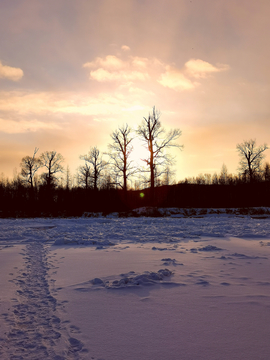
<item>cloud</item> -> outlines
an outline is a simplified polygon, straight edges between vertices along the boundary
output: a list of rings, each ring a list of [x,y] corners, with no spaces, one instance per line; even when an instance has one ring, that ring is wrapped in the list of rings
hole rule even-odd
[[[160,84],[163,87],[172,89],[176,91],[189,91],[194,89],[200,85],[200,84],[196,79],[204,78],[218,72],[224,71],[229,69],[229,66],[224,64],[219,64],[215,66],[207,62],[200,59],[191,59],[187,61],[182,69],[177,68],[163,62],[156,58],[150,58],[135,56],[130,56],[123,58],[112,55],[108,55],[103,58],[99,57],[90,62],[85,63],[82,67],[90,68],[89,78],[102,83],[115,82],[120,86],[119,90],[125,86],[131,88],[135,82],[140,81],[138,82],[145,83],[149,88],[151,85],[150,81]]]
[[[4,65],[3,66],[0,60],[0,78],[5,78],[14,81],[19,81],[23,76],[24,75],[22,70],[19,68],[12,67]]]
[[[149,60],[145,58],[129,56],[127,60],[123,60],[113,55],[109,55],[104,58],[98,57],[93,61],[85,63],[83,67],[91,69],[89,78],[101,82],[124,81],[122,82],[131,81],[144,81],[150,78],[147,68],[149,64]]]
[[[64,129],[70,116],[85,117],[90,124],[92,119],[99,119],[106,122],[110,119],[115,119],[119,118],[119,114],[129,108],[129,111],[135,110],[139,110],[142,103],[141,98],[145,98],[146,94],[136,93],[136,89],[130,93],[125,88],[125,97],[121,91],[116,91],[112,94],[104,92],[90,97],[88,93],[54,92],[47,92],[32,93],[25,91],[20,91],[0,92],[0,132],[13,133],[23,133],[27,131],[35,131],[43,128],[50,129]],[[44,119],[50,119],[50,122],[44,121]],[[62,119],[66,119],[65,123]]]
[[[124,45],[120,48],[125,51],[130,51],[130,47],[125,45]]]
[[[47,123],[36,120],[28,120],[18,121],[1,119],[0,117],[0,132],[2,132],[10,134],[15,134],[29,132],[35,132],[39,130],[52,129],[60,129],[60,128],[57,124],[53,123]]]
[[[134,81],[138,80],[143,81],[145,80],[150,76],[146,73],[142,73],[137,71],[126,71],[110,72],[101,68],[97,70],[90,72],[90,77],[100,82],[113,81],[121,80],[128,81]]]
[[[126,63],[117,57],[112,55],[109,55],[104,58],[98,57],[94,60],[95,61],[85,63],[83,66],[83,67],[94,68],[101,67],[99,68],[104,68],[110,70],[117,70],[126,68]]]
[[[146,58],[138,57],[132,57],[131,59],[131,63],[134,68],[139,69],[146,69],[150,64],[149,65],[150,61]],[[152,62],[155,63],[155,61]]]
[[[224,64],[220,64],[216,67],[209,63],[205,61],[198,59],[192,59],[185,63],[185,67],[187,74],[188,74],[196,78],[204,78],[213,73],[224,71],[228,70],[230,68],[228,65]]]
[[[138,105],[134,105],[134,106],[127,108],[123,108],[122,111],[131,112],[141,110],[145,109],[143,108],[145,107]]]
[[[21,90],[0,92],[0,131],[10,133],[27,132],[33,132],[39,129],[64,129],[66,125],[62,121],[66,118],[68,124],[70,117],[78,116],[92,124],[93,118],[106,122],[110,119],[125,121],[125,114],[134,112],[134,117],[130,117],[131,121],[141,112],[153,104],[157,104],[168,99],[167,87],[177,92],[183,91],[187,92],[196,89],[200,84],[197,79],[213,73],[226,70],[229,66],[221,65],[214,66],[202,60],[194,59],[187,61],[184,67],[180,69],[164,63],[158,59],[127,55],[121,56],[108,55],[104,57],[97,57],[92,61],[84,64],[85,68],[90,69],[90,77],[93,81],[90,94],[88,90],[79,92],[63,91],[34,92]],[[94,81],[101,84],[96,89]],[[170,92],[170,100],[174,101],[172,97]],[[44,121],[51,118],[50,122]]]
[[[158,81],[162,86],[171,88],[172,89],[178,91],[189,90],[194,89],[197,85],[198,87],[198,83],[193,82],[189,79],[182,73],[178,70],[176,69],[172,69],[172,68],[168,66],[166,72],[162,74],[161,75]]]
[[[195,88],[201,84],[193,80],[199,78],[205,78],[213,73],[215,73],[228,70],[230,67],[225,64],[218,64],[217,67],[207,62],[200,59],[191,59],[186,62],[184,68],[181,70],[172,67],[168,65],[166,67],[166,72],[161,74],[160,78],[158,80],[159,83],[165,87],[167,87],[177,91],[191,90]]]

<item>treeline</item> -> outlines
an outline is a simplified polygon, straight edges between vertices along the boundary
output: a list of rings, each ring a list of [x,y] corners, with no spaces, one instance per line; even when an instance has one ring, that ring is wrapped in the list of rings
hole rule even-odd
[[[165,132],[160,123],[160,114],[154,107],[148,117],[144,118],[135,134],[128,125],[120,127],[111,134],[111,142],[108,146],[108,152],[102,154],[97,147],[91,147],[88,153],[79,157],[83,164],[79,166],[76,175],[71,175],[68,165],[65,169],[63,155],[55,151],[45,151],[39,155],[36,147],[32,155],[23,157],[20,164],[20,173],[15,175],[13,180],[5,179],[4,174],[0,180],[0,216],[79,216],[87,212],[100,212],[107,213],[116,211],[126,213],[135,208],[144,206],[175,207],[233,207],[270,206],[270,164],[263,163],[264,152],[268,149],[267,145],[256,146],[256,141],[252,139],[236,145],[240,158],[238,175],[229,174],[226,165],[223,165],[219,174],[201,174],[192,178],[188,178],[176,184],[173,178],[172,166],[174,162],[167,152],[168,147],[183,148],[175,142],[181,135],[181,131],[177,129]],[[134,165],[131,155],[134,150],[132,145],[135,135],[139,137],[147,150],[146,158],[141,159],[144,166],[139,168]]]
[[[85,213],[99,212],[106,214],[113,212],[120,212],[125,216],[133,209],[146,206],[161,207],[202,208],[221,208],[270,206],[270,182],[269,171],[266,176],[255,182],[251,183],[241,176],[235,176],[228,174],[225,178],[222,172],[214,178],[214,182],[209,183],[209,176],[204,177],[200,175],[190,182],[186,180],[177,184],[165,185],[161,184],[155,187],[153,198],[150,187],[138,190],[130,189],[126,191],[117,187],[109,181],[104,181],[97,190],[92,187],[86,188],[78,185],[68,186],[67,182],[50,188],[44,184],[32,188],[25,184],[19,176],[10,181],[3,178],[0,182],[0,197],[1,201],[0,212],[0,217],[77,216],[81,216]],[[268,169],[267,163],[264,168]]]
[[[216,172],[213,174],[206,173],[204,174],[199,174],[198,176],[185,178],[184,183],[188,184],[209,185],[234,185],[247,183],[251,182],[256,183],[269,182],[270,180],[270,165],[267,161],[266,163],[260,165],[259,171],[253,174],[252,182],[250,178],[250,177],[247,171],[240,173],[236,174],[228,173],[227,167],[224,163],[222,166],[221,171],[218,175]]]

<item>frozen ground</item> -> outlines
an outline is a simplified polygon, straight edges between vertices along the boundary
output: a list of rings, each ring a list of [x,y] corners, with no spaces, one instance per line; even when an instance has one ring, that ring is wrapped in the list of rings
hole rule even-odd
[[[270,323],[270,221],[268,217],[233,216],[222,214],[195,218],[179,217],[152,218],[148,217],[128,218],[28,219],[0,219],[0,360],[38,359],[67,360],[72,359],[101,360],[188,360],[269,359],[270,347],[269,339]]]

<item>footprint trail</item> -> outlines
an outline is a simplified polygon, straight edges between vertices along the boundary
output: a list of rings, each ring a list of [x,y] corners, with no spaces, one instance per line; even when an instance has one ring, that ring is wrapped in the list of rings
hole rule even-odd
[[[15,304],[12,309],[12,314],[1,314],[9,324],[10,330],[8,331],[6,339],[1,339],[1,359],[20,360],[48,359],[57,360],[70,360],[85,359],[80,352],[87,352],[80,341],[71,336],[59,317],[57,300],[51,294],[48,279],[48,272],[49,268],[47,259],[48,251],[45,244],[41,241],[31,241],[26,247],[24,253],[25,267],[17,278],[13,280],[17,287],[17,296],[13,300]]]

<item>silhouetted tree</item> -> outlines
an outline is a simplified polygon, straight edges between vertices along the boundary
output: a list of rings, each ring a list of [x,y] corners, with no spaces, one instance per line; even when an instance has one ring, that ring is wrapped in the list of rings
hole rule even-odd
[[[23,157],[20,165],[21,167],[21,175],[23,179],[23,181],[29,184],[30,184],[31,190],[32,191],[34,187],[34,177],[37,171],[41,166],[41,162],[40,159],[36,158],[36,155],[38,151],[38,148],[35,148],[32,158],[31,156],[27,156]]]
[[[179,129],[171,130],[166,134],[165,130],[161,127],[160,116],[160,112],[153,107],[152,111],[147,118],[144,117],[141,125],[137,128],[137,133],[142,140],[145,144],[149,152],[149,156],[145,159],[142,159],[148,167],[150,174],[150,184],[152,197],[155,185],[155,177],[159,176],[163,173],[165,168],[172,164],[171,159],[165,151],[168,148],[173,147],[177,147],[180,149],[183,147],[173,142],[181,136],[181,131]],[[160,171],[158,170],[159,166],[162,170]]]
[[[251,139],[249,140],[237,145],[236,147],[240,157],[239,169],[242,174],[248,176],[250,182],[253,182],[256,176],[256,173],[260,172],[261,165],[265,155],[262,153],[269,148],[266,144],[256,147],[256,139]]]
[[[223,163],[221,170],[221,172],[219,178],[219,184],[224,185],[228,183],[228,173],[227,166],[224,164]]]
[[[205,184],[210,185],[212,180],[212,175],[208,173],[205,173],[204,176]]]
[[[213,185],[217,185],[219,181],[217,173],[215,172],[212,176],[212,183]]]
[[[64,160],[63,156],[55,151],[46,151],[42,153],[40,157],[41,165],[47,169],[42,175],[43,180],[49,190],[50,189],[56,185],[57,179],[56,173],[62,173],[64,169],[62,165],[62,164]]]
[[[85,160],[85,164],[79,167],[78,170],[78,184],[79,186],[83,186],[86,190],[87,189],[91,187],[91,169],[90,164],[88,164]]]
[[[65,186],[68,191],[72,186],[72,175],[71,175],[69,166],[67,165],[65,174],[66,176],[66,182]]]
[[[166,166],[165,170],[164,171],[162,184],[165,185],[170,185],[172,181],[172,179],[175,174],[174,170],[173,172],[170,166]]]
[[[109,190],[114,188],[115,182],[112,178],[110,174],[111,173],[105,172],[103,176],[101,181],[100,188],[104,190]]]
[[[110,151],[108,154],[112,162],[113,169],[116,175],[120,174],[122,180],[119,184],[126,193],[127,190],[127,182],[128,178],[136,172],[136,170],[132,165],[132,161],[130,160],[130,156],[133,149],[131,143],[133,139],[131,135],[131,129],[127,124],[121,127],[120,127],[111,134],[112,142],[108,147]]]
[[[263,177],[264,181],[265,181],[269,182],[270,180],[270,164],[267,162],[266,162],[263,169]]]
[[[80,156],[80,158],[91,165],[92,169],[90,173],[91,183],[92,181],[94,190],[97,190],[98,186],[98,182],[101,176],[103,171],[106,167],[108,165],[107,162],[103,161],[101,154],[97,147],[92,147],[94,148],[91,148],[88,154]]]
[[[205,178],[203,174],[201,173],[196,177],[195,182],[196,184],[200,185],[204,185],[205,183]]]

